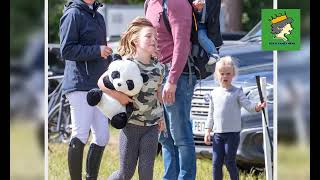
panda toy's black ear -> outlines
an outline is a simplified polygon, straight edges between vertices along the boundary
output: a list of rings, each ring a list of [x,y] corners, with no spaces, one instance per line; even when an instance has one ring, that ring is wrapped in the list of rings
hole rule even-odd
[[[141,75],[143,79],[143,83],[147,82],[149,78],[147,74],[141,73]]]
[[[122,59],[121,55],[117,54],[113,54],[113,58],[112,61],[121,60],[122,60]]]

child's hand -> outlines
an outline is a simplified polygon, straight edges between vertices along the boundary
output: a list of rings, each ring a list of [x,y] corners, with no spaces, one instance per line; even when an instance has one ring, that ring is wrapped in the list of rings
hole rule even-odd
[[[262,108],[265,108],[266,106],[266,102],[264,101],[263,103],[259,102],[256,106],[255,108],[256,112],[258,112],[262,110]]]
[[[129,103],[129,102],[133,102],[133,100],[125,94],[121,92],[115,91],[113,91],[114,95],[115,96],[111,95],[112,96],[116,99],[123,105],[125,105]]]
[[[210,136],[211,129],[206,129],[205,132],[204,140],[205,144],[210,145],[211,143],[211,134]]]
[[[159,120],[158,124],[159,128],[159,132],[161,132],[165,130],[165,122],[163,117]]]

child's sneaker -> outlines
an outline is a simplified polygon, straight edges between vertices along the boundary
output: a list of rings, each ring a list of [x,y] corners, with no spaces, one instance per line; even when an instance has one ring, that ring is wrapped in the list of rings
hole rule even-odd
[[[220,60],[220,56],[217,54],[212,54],[209,59],[207,64],[209,65],[213,65],[215,63]]]

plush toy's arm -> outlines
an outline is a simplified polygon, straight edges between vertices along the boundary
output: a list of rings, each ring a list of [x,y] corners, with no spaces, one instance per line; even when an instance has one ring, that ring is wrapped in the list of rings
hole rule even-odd
[[[103,92],[99,89],[97,88],[93,88],[95,89],[91,89],[87,94],[87,101],[90,106],[95,106],[101,101],[102,95]]]

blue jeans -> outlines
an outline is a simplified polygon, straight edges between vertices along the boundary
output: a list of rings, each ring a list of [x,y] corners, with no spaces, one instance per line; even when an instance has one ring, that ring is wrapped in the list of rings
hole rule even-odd
[[[214,133],[212,142],[213,150],[212,158],[213,162],[213,176],[214,180],[222,180],[223,178],[222,172],[222,168],[224,161],[230,176],[231,180],[237,180],[239,179],[237,166],[236,165],[236,155],[239,144],[240,138],[240,133],[238,132],[230,132],[226,133]]]
[[[207,33],[207,29],[203,28],[199,28],[198,31],[198,39],[199,43],[204,50],[206,51],[209,56],[212,54],[218,54],[218,52],[213,42],[208,38]]]
[[[177,83],[176,93],[175,97],[175,102],[170,105],[164,105],[164,109],[165,121],[167,129],[166,133],[162,132],[159,137],[159,141],[162,145],[162,149],[164,165],[164,173],[163,180],[174,180],[178,179],[189,180],[194,180],[196,176],[196,160],[194,140],[193,141],[192,124],[190,118],[191,101],[196,80],[196,76],[192,74],[192,84],[189,83],[189,75],[185,74],[182,74],[179,79]],[[166,71],[164,78],[164,85],[167,79],[168,73]]]

